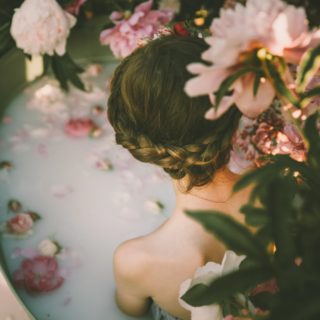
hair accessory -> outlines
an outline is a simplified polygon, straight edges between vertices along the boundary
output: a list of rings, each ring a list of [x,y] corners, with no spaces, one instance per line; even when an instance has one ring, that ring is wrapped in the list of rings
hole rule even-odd
[[[186,27],[185,23],[183,22],[178,22],[173,25],[173,29],[175,34],[181,36],[190,36],[191,34],[187,28]]]
[[[142,47],[146,45],[150,42],[157,39],[174,34],[173,30],[171,28],[167,27],[162,27],[158,30],[159,31],[152,36],[153,37],[149,37],[141,38],[138,42],[138,47]]]
[[[163,27],[160,28],[157,33],[155,33],[152,37],[148,37],[142,38],[138,41],[138,47],[142,47],[146,45],[151,41],[164,37],[171,35],[177,35],[183,37],[192,36],[202,38],[208,34],[204,31],[197,28],[191,26],[191,25],[188,21],[184,22],[182,21],[172,24],[171,26]]]

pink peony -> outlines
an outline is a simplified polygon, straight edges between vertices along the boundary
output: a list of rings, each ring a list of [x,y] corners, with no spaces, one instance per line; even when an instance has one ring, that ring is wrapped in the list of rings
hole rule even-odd
[[[32,230],[33,225],[33,221],[29,214],[25,213],[20,213],[18,214],[17,214],[7,222],[7,228],[10,233],[13,233],[19,235],[23,235],[27,233],[31,230]]]
[[[53,56],[55,53],[61,56],[65,54],[66,50],[66,43],[71,29],[76,23],[76,18],[62,9],[56,0],[25,0],[20,7],[15,10],[12,20],[10,32],[16,43],[17,47],[23,50],[25,54],[34,55],[39,55],[47,54]]]
[[[172,20],[174,13],[173,11],[164,9],[160,10],[152,10],[152,0],[145,1],[147,2],[142,3],[136,7],[133,13],[121,12],[115,11],[110,16],[111,21],[116,25],[114,27],[104,30],[100,35],[100,42],[104,45],[110,45],[111,50],[117,58],[123,58],[127,56],[137,48],[140,39],[151,37],[158,32],[159,28],[168,23]]]
[[[72,14],[77,16],[78,15],[79,15],[80,10],[81,6],[88,0],[75,0],[65,8],[66,11]]]
[[[70,136],[73,137],[84,137],[89,135],[91,131],[97,127],[95,123],[90,119],[86,118],[78,118],[76,119],[71,119],[65,124],[64,129],[65,133]]]
[[[210,47],[203,53],[202,58],[213,64],[209,66],[199,63],[189,64],[188,71],[198,76],[191,79],[186,83],[185,90],[188,96],[209,95],[213,104],[215,105],[214,92],[218,90],[223,81],[239,69],[252,53],[260,48],[266,48],[270,53],[284,57],[289,62],[298,62],[306,50],[320,43],[320,31],[308,31],[305,12],[303,8],[297,8],[278,0],[263,1],[259,0],[248,0],[246,6],[237,3],[234,9],[222,9],[220,18],[214,19],[211,26],[212,36],[205,38]],[[235,103],[240,110],[247,116],[252,118],[269,108],[275,96],[275,92],[270,82],[262,77],[257,95],[253,96],[254,73],[249,73],[234,82],[230,89],[234,91],[231,96],[224,97],[217,110],[212,109],[205,115],[209,119],[216,119],[224,113]]]
[[[31,259],[24,259],[21,264],[20,269],[14,272],[13,276],[14,282],[18,287],[23,288],[29,293],[43,293],[50,292],[60,287],[63,283],[64,279],[59,273],[58,264],[55,258],[50,256],[37,256]]]

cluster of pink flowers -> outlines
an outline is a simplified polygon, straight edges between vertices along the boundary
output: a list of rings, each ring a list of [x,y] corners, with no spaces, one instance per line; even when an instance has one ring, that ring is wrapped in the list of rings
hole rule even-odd
[[[208,95],[214,105],[216,96],[212,93],[217,91],[224,80],[238,70],[255,54],[262,48],[273,55],[283,57],[287,63],[298,63],[306,50],[320,44],[320,30],[309,31],[305,10],[286,4],[280,0],[263,1],[259,0],[248,0],[245,6],[237,4],[234,9],[223,9],[219,18],[213,20],[211,27],[212,36],[205,38],[210,48],[202,54],[202,58],[212,64],[208,66],[201,63],[193,63],[188,66],[188,70],[197,76],[186,83],[185,91],[191,96]],[[269,80],[263,77],[260,80],[260,86],[255,96],[253,92],[255,74],[251,72],[240,77],[231,85],[232,94],[223,98],[217,110],[210,109],[205,117],[212,119],[218,118],[235,103],[242,113],[251,118],[256,117],[270,106],[275,96],[275,91]]]
[[[110,15],[110,20],[114,23],[114,27],[102,31],[100,38],[101,45],[109,45],[114,55],[118,58],[123,58],[127,56],[137,48],[140,39],[151,37],[158,32],[160,28],[171,21],[174,15],[174,11],[165,9],[156,10],[152,10],[153,0],[149,0],[143,3],[142,3],[135,8],[133,13],[127,11],[123,12],[115,11]]]
[[[60,275],[59,271],[59,267],[56,258],[52,256],[41,255],[28,259],[24,259],[21,264],[20,269],[14,272],[13,276],[14,282],[16,286],[25,289],[28,293],[35,294],[50,292],[60,287],[64,283],[64,278]]]
[[[264,160],[260,156],[267,155],[287,154],[297,161],[304,161],[306,157],[306,148],[302,139],[293,125],[285,122],[282,117],[271,108],[255,120],[243,117],[241,126],[234,138],[232,157],[232,161],[238,165],[239,167],[244,169],[251,166],[260,166],[264,164]]]

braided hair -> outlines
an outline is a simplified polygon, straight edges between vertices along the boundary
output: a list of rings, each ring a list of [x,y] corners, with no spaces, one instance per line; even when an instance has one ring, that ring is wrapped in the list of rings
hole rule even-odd
[[[186,82],[192,75],[186,70],[186,66],[190,63],[201,60],[201,53],[208,47],[202,39],[172,35],[154,40],[143,47],[137,49],[129,56],[122,61],[115,71],[111,83],[111,92],[108,102],[108,119],[115,130],[116,142],[126,148],[136,159],[161,166],[172,178],[177,179],[188,177],[187,191],[196,186],[203,186],[213,179],[214,172],[227,164],[230,154],[232,136],[238,125],[240,114],[236,108],[232,108],[218,120],[212,121],[204,119],[204,114],[211,106],[210,99],[206,96],[191,98],[186,95],[183,89]]]

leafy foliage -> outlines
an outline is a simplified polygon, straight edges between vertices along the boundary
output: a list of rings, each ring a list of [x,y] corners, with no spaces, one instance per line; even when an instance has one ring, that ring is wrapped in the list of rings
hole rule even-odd
[[[317,47],[306,52],[302,58],[302,60],[300,64],[300,68],[298,69],[297,80],[297,88],[299,91],[303,91],[307,86],[307,85],[310,81],[315,75],[319,69],[320,67],[320,46]]]
[[[74,62],[68,54],[66,54],[63,56],[54,55],[53,57],[47,56],[46,57],[45,65],[51,65],[52,70],[64,90],[68,90],[69,87],[68,82],[71,82],[75,86],[81,90],[85,90],[84,85],[78,75],[80,73],[84,71],[83,69]]]
[[[0,58],[14,47],[15,45],[14,41],[10,34],[11,21],[14,10],[14,8],[22,4],[22,0],[14,0],[10,1],[6,0],[0,0]]]
[[[185,301],[195,306],[220,303],[240,292],[245,292],[262,282],[272,278],[276,280],[279,290],[277,294],[264,293],[249,297],[256,306],[268,308],[271,312],[267,318],[271,320],[289,319],[302,320],[315,320],[320,318],[319,298],[320,286],[320,256],[319,252],[320,242],[320,200],[319,196],[320,184],[320,136],[318,127],[319,113],[316,113],[307,119],[303,132],[310,146],[307,162],[303,163],[295,161],[288,156],[276,156],[270,157],[270,162],[265,166],[249,173],[240,179],[235,186],[235,192],[254,183],[253,190],[257,201],[244,205],[241,209],[247,223],[257,228],[255,234],[251,234],[241,225],[221,213],[213,212],[188,212],[189,215],[204,225],[206,229],[213,233],[231,249],[248,256],[241,265],[240,270],[214,280],[207,286],[199,284],[191,288],[183,297]],[[270,246],[276,248],[275,252],[270,251]],[[254,205],[259,202],[259,206]]]

